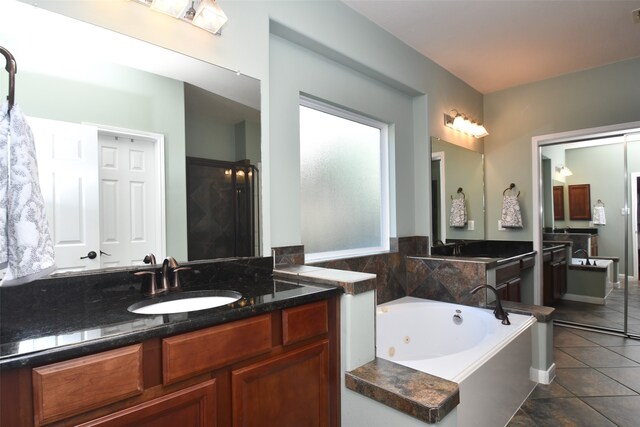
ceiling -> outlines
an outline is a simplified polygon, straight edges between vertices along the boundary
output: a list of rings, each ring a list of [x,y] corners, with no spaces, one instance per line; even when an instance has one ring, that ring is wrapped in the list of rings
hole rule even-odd
[[[632,12],[640,8],[640,0],[401,0],[342,0],[350,7],[484,94],[565,74],[633,58],[640,57],[640,23],[635,23]]]

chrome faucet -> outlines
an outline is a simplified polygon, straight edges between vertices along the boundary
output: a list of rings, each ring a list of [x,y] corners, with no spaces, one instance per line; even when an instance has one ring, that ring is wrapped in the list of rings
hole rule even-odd
[[[587,266],[591,265],[589,258],[588,251],[587,251],[584,249],[579,249],[574,252],[574,255],[576,255],[579,253],[584,253],[584,254],[586,258],[586,264]]]
[[[500,298],[497,291],[494,287],[487,284],[483,284],[477,286],[470,290],[470,294],[474,294],[481,289],[485,288],[489,289],[493,291],[496,297],[496,306],[493,312],[495,317],[500,320],[503,325],[510,325],[510,322],[508,318],[508,313],[505,312],[501,304]]]

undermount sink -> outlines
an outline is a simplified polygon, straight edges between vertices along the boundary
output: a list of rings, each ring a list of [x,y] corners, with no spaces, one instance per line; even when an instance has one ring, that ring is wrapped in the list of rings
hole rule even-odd
[[[170,314],[197,311],[218,307],[232,303],[240,299],[242,295],[236,291],[226,290],[208,290],[206,291],[200,291],[182,292],[139,302],[128,307],[128,311],[138,314]]]

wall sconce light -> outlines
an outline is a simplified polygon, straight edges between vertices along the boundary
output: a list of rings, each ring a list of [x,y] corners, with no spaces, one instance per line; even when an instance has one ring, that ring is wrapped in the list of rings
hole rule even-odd
[[[131,0],[150,7],[152,9],[169,15],[173,17],[192,24],[212,33],[219,35],[222,27],[228,20],[226,15],[215,0]]]
[[[489,134],[483,125],[480,124],[469,119],[454,109],[450,111],[456,115],[444,113],[444,122],[445,126],[470,135],[476,138],[481,138],[486,136]]]
[[[559,164],[561,165],[556,166],[556,170],[561,176],[565,177],[573,175],[572,171],[567,167],[565,165]]]

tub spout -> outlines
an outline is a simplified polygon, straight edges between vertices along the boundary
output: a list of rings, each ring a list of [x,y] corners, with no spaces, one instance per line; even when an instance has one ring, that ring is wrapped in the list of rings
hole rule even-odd
[[[588,252],[584,249],[579,249],[574,252],[574,255],[576,255],[579,253],[584,253],[586,260],[586,264],[587,266],[591,265],[590,262]]]
[[[508,318],[508,313],[505,312],[501,304],[500,298],[495,288],[491,286],[486,284],[482,284],[477,286],[470,290],[470,294],[474,294],[481,289],[485,288],[491,290],[495,294],[496,300],[496,306],[493,312],[495,317],[500,320],[503,325],[510,325],[510,322]]]

